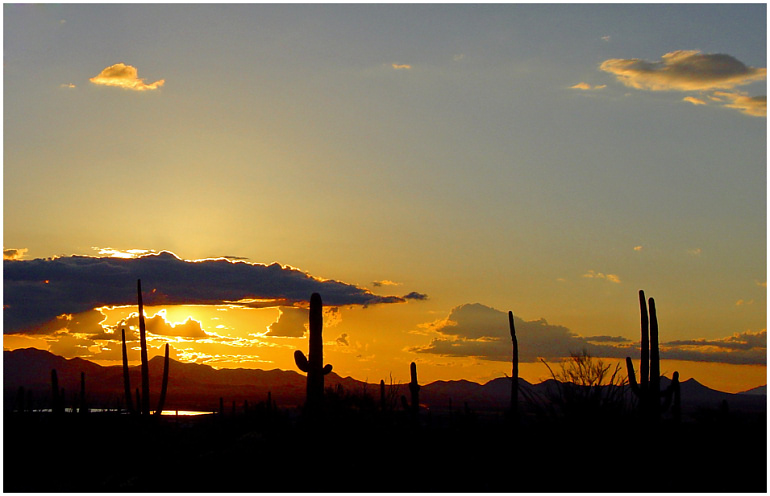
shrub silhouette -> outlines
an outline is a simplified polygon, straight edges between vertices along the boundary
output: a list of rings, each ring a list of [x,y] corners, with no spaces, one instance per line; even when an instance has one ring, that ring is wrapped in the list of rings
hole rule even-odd
[[[317,293],[313,293],[310,299],[309,322],[309,353],[307,358],[301,350],[296,350],[294,354],[295,362],[298,368],[307,374],[306,402],[305,407],[308,414],[314,416],[322,412],[324,389],[324,376],[332,372],[332,364],[323,365],[323,346],[322,333],[323,327],[322,304],[321,296]]]

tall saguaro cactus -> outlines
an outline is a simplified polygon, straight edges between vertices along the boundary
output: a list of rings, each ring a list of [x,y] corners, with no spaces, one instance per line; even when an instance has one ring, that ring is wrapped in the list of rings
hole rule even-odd
[[[141,403],[140,410],[142,415],[148,416],[150,412],[149,383],[149,364],[147,351],[145,319],[144,319],[142,295],[141,284],[141,280],[137,280],[139,318],[140,334],[141,358],[141,366],[142,388]]]
[[[306,407],[309,413],[314,414],[319,412],[323,404],[324,382],[324,376],[332,372],[332,364],[323,365],[323,344],[322,331],[323,327],[322,304],[321,296],[317,293],[313,293],[310,298],[309,321],[309,353],[307,358],[301,350],[296,350],[294,354],[295,362],[298,368],[307,374]]]
[[[679,391],[679,372],[674,372],[672,382],[665,392],[660,391],[660,363],[658,323],[654,298],[649,298],[649,313],[644,291],[640,289],[639,296],[641,319],[641,357],[639,382],[637,382],[631,357],[626,357],[629,384],[633,393],[637,396],[643,415],[657,421],[663,411],[667,410],[673,399],[676,406],[680,404]],[[660,401],[661,397],[665,400],[662,405]]]
[[[511,412],[515,419],[518,415],[518,398],[519,358],[518,342],[515,331],[513,312],[509,310],[508,314],[510,331],[512,342],[512,370],[511,393]]]

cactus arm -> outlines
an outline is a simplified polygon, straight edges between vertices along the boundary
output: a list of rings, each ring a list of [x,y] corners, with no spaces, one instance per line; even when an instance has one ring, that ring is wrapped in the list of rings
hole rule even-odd
[[[156,417],[161,415],[164,407],[167,391],[169,370],[169,345],[170,344],[166,343],[165,350],[164,367],[162,383],[160,395],[159,404],[155,413]]]
[[[328,375],[332,370],[332,368],[333,368],[331,364],[326,364],[322,370],[322,374],[324,375]]]
[[[307,373],[309,370],[309,366],[308,361],[304,354],[301,350],[295,350],[294,355],[295,363],[300,370]]]
[[[140,331],[141,357],[142,396],[141,411],[141,415],[149,415],[149,363],[147,353],[146,332],[145,321],[143,311],[142,293],[141,286],[141,280],[137,280],[138,303]]]
[[[122,346],[123,368],[124,388],[124,392],[126,399],[126,406],[128,411],[133,414],[134,410],[132,400],[132,394],[130,384],[129,371],[128,364],[126,343],[125,336],[125,329],[122,329]]]
[[[634,371],[632,359],[630,357],[626,357],[626,364],[627,368],[629,385],[634,394],[638,397],[640,394],[640,389],[636,379],[635,373]]]

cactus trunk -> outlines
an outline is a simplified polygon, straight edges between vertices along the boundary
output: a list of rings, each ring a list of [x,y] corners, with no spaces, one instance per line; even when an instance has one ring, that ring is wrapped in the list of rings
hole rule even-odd
[[[162,383],[160,395],[159,404],[157,409],[155,413],[158,416],[160,416],[163,410],[165,402],[167,392],[169,369],[169,345],[170,344],[166,343],[165,350],[164,367]]]
[[[145,322],[143,310],[143,306],[141,284],[141,280],[137,280],[137,284],[140,334],[141,356],[141,373],[142,381],[141,414],[147,416],[150,414],[149,387],[149,364],[147,351]]]
[[[129,413],[135,413],[132,401],[132,395],[130,383],[129,370],[128,363],[126,342],[125,337],[125,329],[122,329],[122,346],[123,368],[124,389],[124,393],[126,400],[126,407]]]
[[[514,324],[513,311],[508,312],[510,332],[512,341],[512,370],[511,393],[511,412],[514,417],[518,417],[518,398],[519,356],[518,344]]]
[[[309,353],[307,359],[301,350],[296,350],[294,356],[298,368],[307,373],[306,402],[306,409],[311,416],[317,414],[322,410],[324,387],[324,376],[331,372],[332,366],[328,364],[323,366],[323,345],[322,330],[323,326],[322,307],[322,301],[319,293],[313,293],[310,299],[309,322]]]

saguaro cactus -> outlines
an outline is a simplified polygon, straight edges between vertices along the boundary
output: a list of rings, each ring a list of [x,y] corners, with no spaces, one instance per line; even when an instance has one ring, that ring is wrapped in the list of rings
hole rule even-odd
[[[324,376],[332,372],[332,364],[323,365],[323,342],[322,335],[323,321],[321,296],[317,293],[313,293],[310,299],[309,322],[309,354],[307,358],[301,350],[296,350],[294,354],[295,362],[298,368],[307,374],[306,407],[310,414],[319,413],[323,403],[324,383]]]
[[[122,347],[123,367],[124,389],[124,393],[126,400],[126,405],[128,412],[132,414],[135,413],[132,400],[132,393],[130,383],[129,371],[125,335],[125,329],[122,329]]]
[[[518,397],[519,357],[518,343],[515,331],[513,312],[509,310],[508,314],[510,331],[512,342],[512,363],[511,398],[511,412],[515,419],[518,415]]]
[[[410,412],[413,417],[416,418],[419,412],[419,393],[420,387],[417,378],[417,367],[415,362],[410,362],[410,379],[409,388],[411,396],[411,404],[403,394],[400,400],[402,400],[402,404],[406,410]]]
[[[675,405],[680,405],[679,390],[679,374],[675,371],[670,386],[662,393],[660,389],[660,362],[659,347],[658,324],[654,299],[649,297],[649,315],[644,292],[640,289],[639,297],[641,316],[641,348],[640,381],[637,382],[631,358],[626,356],[629,386],[639,400],[639,404],[643,415],[656,421],[672,402],[672,395]],[[665,400],[662,405],[660,401],[661,397]]]
[[[64,402],[63,395],[60,391],[58,381],[58,377],[56,369],[51,369],[51,376],[52,398],[51,405],[52,413],[58,415],[64,412]]]
[[[85,373],[81,371],[81,382],[80,399],[79,414],[85,414],[88,412],[85,398],[86,394],[85,383]]]
[[[160,416],[163,410],[164,405],[166,397],[168,383],[169,367],[169,345],[170,344],[166,343],[165,348],[164,367],[162,383],[159,402],[158,408],[156,409],[155,414],[156,416]]]
[[[142,415],[148,416],[150,414],[149,381],[149,364],[147,351],[145,322],[143,310],[143,306],[141,284],[141,280],[137,280],[139,318],[140,332],[141,360],[142,394],[140,410]]]

